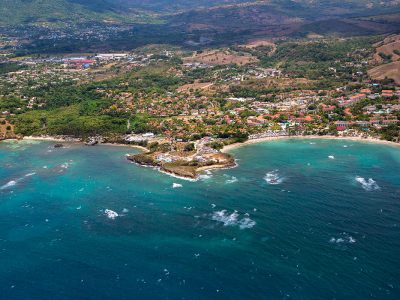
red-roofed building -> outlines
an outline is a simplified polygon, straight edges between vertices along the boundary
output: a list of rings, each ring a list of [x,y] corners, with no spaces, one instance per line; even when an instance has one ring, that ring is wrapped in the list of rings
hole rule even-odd
[[[362,93],[358,93],[360,94],[357,94],[353,96],[352,95],[349,99],[353,102],[361,100],[366,98],[367,95]]]
[[[387,98],[393,97],[394,93],[392,90],[382,90],[382,97],[389,97]]]
[[[323,111],[332,111],[337,107],[333,105],[329,105],[321,104],[321,108],[322,106]]]
[[[345,114],[349,116],[353,116],[351,112],[350,108],[345,108],[344,111]]]

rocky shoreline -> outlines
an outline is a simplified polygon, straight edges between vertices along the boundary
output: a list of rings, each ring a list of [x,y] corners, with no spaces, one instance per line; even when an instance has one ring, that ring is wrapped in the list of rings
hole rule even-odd
[[[228,168],[236,166],[235,160],[231,155],[224,153],[218,153],[218,155],[213,157],[209,160],[205,162],[199,162],[195,160],[177,160],[168,162],[157,160],[157,153],[151,153],[141,153],[133,155],[128,155],[127,159],[141,166],[150,167],[156,168],[162,172],[179,177],[186,179],[197,179],[201,172],[210,169],[215,169]]]

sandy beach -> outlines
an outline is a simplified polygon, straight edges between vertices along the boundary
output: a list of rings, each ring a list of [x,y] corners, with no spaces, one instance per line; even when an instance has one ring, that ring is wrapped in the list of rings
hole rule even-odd
[[[248,145],[265,142],[272,141],[280,140],[295,139],[326,139],[345,140],[371,143],[388,145],[398,147],[400,147],[400,143],[391,142],[374,138],[353,137],[339,136],[279,136],[275,137],[268,137],[256,139],[249,140],[245,142],[241,143],[237,143],[225,146],[221,151],[224,152],[228,152],[234,149]]]
[[[22,139],[24,140],[29,140],[44,141],[48,141],[62,143],[77,143],[81,144],[85,143],[80,139],[76,138],[68,138],[68,139],[56,137],[46,136],[41,137],[31,136],[27,136]],[[143,151],[144,152],[148,152],[148,149],[142,146],[136,145],[127,144],[111,143],[102,143],[101,145],[111,146],[122,147],[127,147],[139,149]]]
[[[47,136],[27,136],[23,137],[23,140],[32,140],[43,141],[62,142],[81,142],[81,140],[76,138],[67,139],[59,137]]]
[[[224,148],[220,151],[225,153],[237,148],[242,147],[248,145],[271,141],[293,139],[326,139],[345,140],[371,143],[387,145],[391,146],[400,147],[400,143],[392,142],[375,138],[370,137],[366,138],[357,136],[356,137],[342,136],[317,136],[311,135],[309,136],[285,136],[267,137],[255,139],[248,140],[242,143],[237,143],[224,146]],[[22,139],[27,140],[48,141],[64,143],[83,143],[81,139],[75,138],[69,138],[67,139],[59,137],[45,136],[38,137],[36,136],[27,136]],[[136,145],[127,144],[109,143],[105,143],[101,145],[104,145],[122,147],[129,147],[139,149],[145,152],[148,152],[148,149],[142,146]],[[214,169],[212,168],[202,167],[205,169]],[[219,168],[216,165],[215,168]]]
[[[252,139],[242,143],[237,143],[225,146],[221,151],[222,152],[227,153],[234,149],[248,145],[272,141],[295,139],[308,139],[343,140],[379,144],[391,146],[400,147],[400,143],[391,142],[370,137],[366,138],[355,136],[357,137],[337,136],[278,136],[274,137],[267,137],[255,139]],[[24,140],[43,141],[49,141],[58,143],[83,144],[82,139],[49,136],[28,136],[23,138]],[[237,166],[236,162],[233,166],[228,166],[219,164],[208,166],[198,167],[195,172],[201,173],[208,170],[225,169],[233,168]],[[143,146],[114,143],[104,143],[100,145],[103,145],[117,147],[128,147],[138,149],[143,152],[148,152],[149,150]],[[181,179],[192,181],[196,181],[199,178],[189,178],[161,170],[162,168],[156,167],[157,170],[168,175]]]

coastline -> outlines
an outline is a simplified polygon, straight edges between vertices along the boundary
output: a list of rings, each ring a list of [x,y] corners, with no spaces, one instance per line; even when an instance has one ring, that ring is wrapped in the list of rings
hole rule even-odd
[[[248,145],[261,143],[265,142],[281,140],[300,139],[321,139],[344,140],[372,143],[400,147],[400,143],[393,142],[370,137],[366,138],[357,136],[335,136],[325,135],[321,136],[311,135],[305,136],[286,136],[266,137],[248,140],[242,143],[236,143],[224,146],[221,150],[221,152],[225,153],[231,150]],[[46,141],[70,143],[84,143],[81,139],[75,138],[65,139],[65,138],[49,136],[38,137],[34,136],[26,136],[21,140],[29,140]],[[120,147],[128,147],[140,149],[144,152],[148,152],[149,150],[142,146],[129,144],[113,143],[102,143],[101,145],[113,146]],[[213,169],[212,167],[209,169]]]
[[[34,136],[25,136],[21,139],[24,140],[31,140],[42,141],[61,142],[72,142],[79,143],[82,141],[79,139],[75,139],[71,138],[70,140],[64,139],[66,138],[47,136],[38,136],[40,137]]]
[[[48,136],[44,137],[26,136],[21,140],[46,141],[52,142],[67,143],[84,144],[84,143],[81,139],[75,138],[68,139],[55,137]],[[127,147],[139,149],[143,151],[144,152],[148,152],[148,149],[142,146],[129,144],[111,143],[102,143],[101,145],[111,146],[120,147]]]
[[[287,136],[267,137],[248,140],[242,143],[236,143],[224,146],[221,152],[227,153],[232,150],[241,147],[248,145],[266,142],[273,141],[281,140],[300,139],[323,139],[330,140],[328,139],[335,140],[347,140],[351,141],[371,143],[400,147],[400,143],[382,140],[375,138],[352,137],[344,136],[329,136],[327,135],[323,136],[319,136],[311,135],[309,136]]]
[[[232,150],[248,145],[266,142],[282,140],[299,140],[303,139],[308,140],[316,139],[353,141],[358,142],[362,142],[385,145],[389,146],[400,147],[400,143],[392,142],[370,137],[365,138],[358,136],[320,136],[310,135],[308,136],[285,136],[267,137],[248,140],[242,143],[236,143],[224,146],[221,152],[227,154]],[[22,139],[25,140],[48,141],[60,143],[79,144],[85,144],[81,139],[46,136],[39,137],[31,136],[27,136]],[[236,159],[233,165],[229,165],[217,164],[208,166],[198,167],[196,170],[197,173],[213,170],[235,168],[237,165]],[[162,168],[153,166],[153,168],[164,174],[183,180],[194,181],[199,180],[198,176],[193,178],[174,173],[163,169]],[[117,147],[127,147],[139,149],[141,152],[145,153],[149,151],[147,148],[137,145],[114,143],[102,143],[101,145]],[[143,167],[145,165],[136,164]]]

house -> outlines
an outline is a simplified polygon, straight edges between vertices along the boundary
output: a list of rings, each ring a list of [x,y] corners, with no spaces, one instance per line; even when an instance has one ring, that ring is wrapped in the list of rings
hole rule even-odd
[[[339,131],[343,131],[347,129],[350,124],[350,122],[346,121],[337,121],[335,122],[336,128]]]
[[[362,127],[369,127],[371,125],[369,121],[355,121],[355,125]]]
[[[96,59],[103,60],[112,60],[116,59],[119,60],[128,56],[128,54],[122,53],[112,53],[110,54],[100,54],[95,57]]]
[[[68,60],[68,65],[71,65],[75,67],[76,68],[88,68],[96,62],[92,60],[82,59],[74,59],[69,61]]]
[[[382,125],[386,126],[394,124],[398,124],[399,120],[395,119],[384,119],[386,120],[382,120],[381,123]]]
[[[351,102],[355,102],[366,98],[367,96],[367,95],[363,93],[359,93],[359,94],[354,95],[349,98],[349,99]]]
[[[368,95],[372,93],[373,92],[369,89],[363,89],[359,92],[365,94],[367,94]]]
[[[377,109],[375,105],[369,105],[371,106],[367,106],[363,108],[364,111],[369,114],[374,113],[376,110]]]
[[[394,92],[391,90],[382,90],[382,97],[386,97],[389,98],[394,96]]]
[[[331,105],[321,104],[322,109],[324,112],[333,111],[336,107],[337,106]]]

